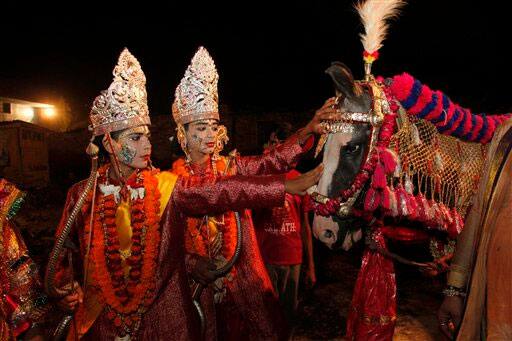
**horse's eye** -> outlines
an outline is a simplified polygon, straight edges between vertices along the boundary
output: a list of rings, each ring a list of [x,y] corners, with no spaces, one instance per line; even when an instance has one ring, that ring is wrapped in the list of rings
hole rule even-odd
[[[354,145],[347,145],[345,151],[349,154],[353,154],[360,150],[360,145],[358,144]]]

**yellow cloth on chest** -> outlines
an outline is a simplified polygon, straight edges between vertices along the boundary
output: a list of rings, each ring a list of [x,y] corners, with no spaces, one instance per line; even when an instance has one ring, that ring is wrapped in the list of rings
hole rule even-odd
[[[122,201],[119,205],[116,212],[116,225],[120,243],[120,250],[121,254],[128,254],[131,247],[132,229],[131,224],[130,205],[129,201]],[[161,195],[159,216],[161,217],[169,200],[176,182],[177,176],[169,172],[160,172],[155,176],[158,180],[158,184],[157,188]]]
[[[103,306],[100,302],[98,296],[101,294],[95,286],[91,274],[94,269],[94,264],[90,264],[90,266],[87,286],[84,297],[84,302],[79,307],[75,315],[74,321],[77,325],[76,329],[78,334],[78,338],[83,337],[91,327],[103,310]],[[131,223],[130,206],[129,201],[122,201],[119,205],[116,212],[116,225],[120,243],[120,253],[125,255],[129,254],[131,246],[132,230]],[[155,176],[158,181],[157,188],[161,195],[160,200],[160,204],[159,217],[161,217],[173,192],[178,176],[169,172],[160,172]],[[68,334],[67,340],[76,340],[73,326]],[[125,272],[129,273],[129,267],[125,265],[123,259],[123,264],[125,268]]]

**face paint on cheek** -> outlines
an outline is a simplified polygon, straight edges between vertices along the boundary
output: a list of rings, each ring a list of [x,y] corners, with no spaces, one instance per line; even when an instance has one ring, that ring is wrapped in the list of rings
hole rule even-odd
[[[204,138],[200,136],[201,135],[196,132],[193,132],[190,136],[191,139],[190,140],[189,148],[194,151],[199,152],[202,150],[202,146],[203,144]]]
[[[196,134],[192,134],[192,137],[193,141],[194,141],[199,144],[201,144],[203,140],[203,139]]]
[[[126,144],[122,144],[122,148],[119,154],[119,157],[122,162],[128,165],[130,165],[133,161],[134,160],[137,153],[136,149],[133,148]]]

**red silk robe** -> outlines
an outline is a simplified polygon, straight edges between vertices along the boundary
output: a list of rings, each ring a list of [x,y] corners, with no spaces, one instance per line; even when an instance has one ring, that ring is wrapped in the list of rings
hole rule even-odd
[[[265,207],[282,204],[284,197],[284,176],[277,175],[264,177],[227,177],[215,179],[204,179],[192,185],[183,179],[178,180],[161,218],[161,238],[157,260],[156,283],[156,298],[143,316],[141,324],[136,335],[132,335],[132,339],[149,340],[198,340],[200,327],[196,312],[193,306],[184,259],[184,245],[185,215],[193,215],[220,212],[230,208],[238,210],[253,205]],[[71,237],[79,246],[79,253],[75,260],[74,268],[75,280],[81,281],[83,274],[86,247],[84,237],[84,222],[89,216],[89,208],[83,207],[80,214],[74,222]],[[88,340],[113,340],[116,335],[116,330],[107,316],[103,309],[82,338]],[[60,232],[86,183],[82,182],[70,188],[59,230]],[[63,262],[59,269],[58,281],[63,284],[69,282],[69,274]]]

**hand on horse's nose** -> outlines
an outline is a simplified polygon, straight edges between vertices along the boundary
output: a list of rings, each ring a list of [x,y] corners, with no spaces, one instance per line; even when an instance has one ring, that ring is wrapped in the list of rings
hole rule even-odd
[[[291,194],[306,195],[306,190],[317,183],[318,183],[323,171],[323,164],[321,164],[313,170],[301,175],[295,179],[285,180],[285,191]]]
[[[310,180],[313,182],[308,188],[316,184],[320,179],[323,173],[324,167],[323,163],[321,163],[313,170],[307,173],[306,174],[310,176]]]

